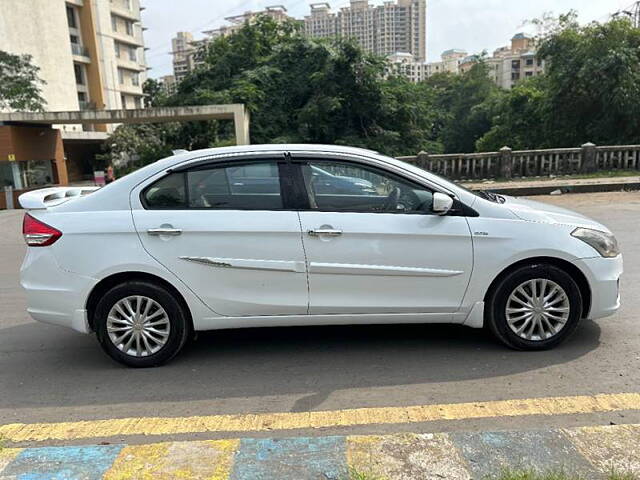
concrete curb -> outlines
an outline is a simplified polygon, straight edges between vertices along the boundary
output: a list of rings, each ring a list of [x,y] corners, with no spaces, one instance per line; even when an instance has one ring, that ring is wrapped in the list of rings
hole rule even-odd
[[[591,193],[621,191],[631,191],[640,190],[640,179],[633,177],[629,180],[611,179],[597,179],[586,181],[573,181],[568,180],[563,182],[556,181],[518,182],[490,183],[476,183],[464,184],[465,187],[475,189],[481,189],[500,194],[516,196],[524,196],[547,195],[555,191],[559,191],[564,194],[571,193]]]
[[[0,451],[0,479],[36,478],[75,479],[146,479],[203,478],[224,480],[269,479],[285,480],[322,479],[348,480],[351,472],[358,472],[360,477],[390,480],[427,479],[475,479],[490,478],[507,469],[535,469],[539,471],[558,471],[588,479],[605,478],[613,471],[640,475],[640,425],[617,425],[563,429],[520,431],[464,432],[425,434],[403,434],[379,436],[344,436],[168,442],[142,445],[97,445],[66,447],[6,448]]]

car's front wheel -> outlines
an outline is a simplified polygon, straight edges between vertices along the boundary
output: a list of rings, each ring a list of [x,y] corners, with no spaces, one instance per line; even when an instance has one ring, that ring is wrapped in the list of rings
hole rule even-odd
[[[511,348],[523,350],[540,350],[552,348],[566,339],[576,328],[582,315],[582,298],[579,287],[570,275],[556,266],[547,264],[534,264],[521,267],[507,274],[495,287],[488,297],[486,307],[486,323],[491,332],[500,340]]]
[[[106,293],[98,303],[95,313],[95,323],[97,338],[107,354],[117,361],[131,367],[151,367],[160,365],[172,359],[184,346],[189,334],[189,324],[182,307],[172,294],[160,285],[142,281],[132,281],[115,286]]]

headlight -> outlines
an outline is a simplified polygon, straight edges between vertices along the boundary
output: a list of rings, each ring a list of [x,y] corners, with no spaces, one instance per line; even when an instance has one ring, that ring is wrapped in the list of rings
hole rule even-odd
[[[619,253],[619,248],[616,238],[611,234],[597,230],[582,228],[576,228],[570,235],[583,241],[592,247],[603,257],[611,258],[616,257]]]

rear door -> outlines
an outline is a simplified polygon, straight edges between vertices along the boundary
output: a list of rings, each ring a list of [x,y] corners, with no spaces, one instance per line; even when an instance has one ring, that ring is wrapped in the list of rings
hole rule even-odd
[[[177,276],[216,313],[226,316],[286,315],[307,313],[308,293],[305,264],[299,220],[296,212],[287,210],[286,170],[288,165],[282,156],[243,161],[217,162],[169,173],[140,191],[142,208],[133,210],[135,225],[144,246],[148,253]]]
[[[471,234],[465,217],[454,215],[438,216],[431,211],[433,190],[390,172],[363,164],[315,157],[295,160],[302,172],[303,182],[309,197],[309,208],[300,211],[304,245],[308,263],[311,314],[375,314],[418,313],[441,314],[444,320],[459,308],[470,278],[473,260]],[[341,180],[332,187],[314,172],[319,169]]]

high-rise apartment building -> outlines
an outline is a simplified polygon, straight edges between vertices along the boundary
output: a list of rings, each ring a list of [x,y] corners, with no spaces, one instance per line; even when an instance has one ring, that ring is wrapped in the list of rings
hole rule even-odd
[[[13,54],[29,54],[40,69],[39,75],[46,82],[41,89],[47,104],[46,109],[52,111],[67,111],[89,109],[139,108],[143,106],[142,84],[146,78],[147,69],[144,52],[143,30],[140,13],[142,9],[138,0],[0,0],[0,49]]]
[[[415,61],[424,62],[426,58],[426,0],[388,0],[383,5],[373,6],[369,0],[351,0],[349,6],[333,12],[329,3],[312,3],[310,15],[306,16],[303,21],[305,35],[315,38],[339,37],[355,39],[366,51],[383,56],[391,55],[399,52],[411,54]],[[213,39],[234,33],[244,25],[252,22],[260,15],[266,15],[278,21],[292,20],[284,6],[275,4],[261,11],[251,11],[225,19],[229,23],[214,30],[204,32],[206,36],[205,40],[194,41],[191,35],[180,31],[173,41],[174,75],[178,82],[197,67],[198,63],[196,52],[198,47]]]
[[[31,55],[33,64],[39,67],[39,77],[45,82],[41,88],[46,111],[68,111],[142,108],[144,104],[142,85],[146,78],[146,68],[140,0],[0,0],[0,49],[12,54]],[[59,183],[92,181],[97,164],[96,157],[114,125],[55,125],[51,128],[43,125],[0,125],[0,187],[11,187],[17,191]]]
[[[287,9],[282,5],[268,6],[264,10],[258,11],[248,11],[242,14],[224,18],[229,23],[213,30],[204,31],[205,38],[200,40],[195,40],[192,33],[188,32],[178,32],[172,40],[173,72],[176,84],[182,81],[187,75],[196,69],[202,63],[197,54],[198,49],[205,46],[210,41],[216,38],[234,33],[244,26],[245,24],[253,22],[259,15],[266,15],[277,21],[284,21],[292,18],[287,14]]]
[[[165,94],[170,95],[176,93],[177,84],[176,79],[174,75],[165,75],[158,78],[158,81]]]
[[[497,84],[503,88],[508,89],[512,88],[518,81],[544,73],[544,61],[536,57],[534,38],[524,33],[518,33],[511,40],[511,45],[502,47],[495,50],[492,57],[487,60],[491,76]]]
[[[309,37],[342,37],[355,39],[366,51],[383,56],[391,55],[399,52],[412,54],[416,61],[424,62],[426,58],[426,0],[406,0],[388,1],[376,6],[370,4],[369,0],[351,0],[349,6],[342,8],[336,13],[332,12],[329,3],[311,3],[311,13],[303,19],[305,32]]]
[[[172,40],[173,71],[176,82],[181,82],[188,74],[194,70],[196,62],[195,59],[196,48],[194,45],[194,41],[193,34],[189,32],[178,32],[176,36]]]
[[[423,62],[417,61],[413,55],[408,53],[398,53],[387,56],[388,64],[387,73],[406,77],[413,82],[419,82],[438,73],[449,73],[456,74],[460,72],[460,68],[468,56],[467,51],[456,49],[451,49],[442,53],[440,62]]]
[[[521,80],[542,74],[545,68],[544,61],[538,58],[536,54],[534,38],[524,33],[517,33],[511,40],[510,45],[496,49],[491,57],[485,59],[489,72],[490,78],[499,86],[506,89],[510,89]],[[438,73],[446,73],[461,74],[470,70],[479,60],[478,55],[468,55],[464,50],[452,49],[443,52],[439,62],[421,62],[412,55],[407,53],[396,53],[388,56],[387,74],[403,75],[413,82],[418,82]]]
[[[336,14],[332,13],[330,3],[314,3],[310,5],[311,12],[310,15],[304,18],[304,27],[307,34],[316,38],[336,37],[338,30],[338,18]]]
[[[214,39],[220,36],[224,36],[234,33],[247,23],[252,23],[258,17],[263,15],[271,18],[278,22],[281,22],[293,19],[288,14],[287,8],[283,5],[274,5],[272,6],[267,6],[264,10],[258,11],[247,11],[238,15],[227,17],[225,19],[229,24],[215,29],[204,32],[208,39]]]

